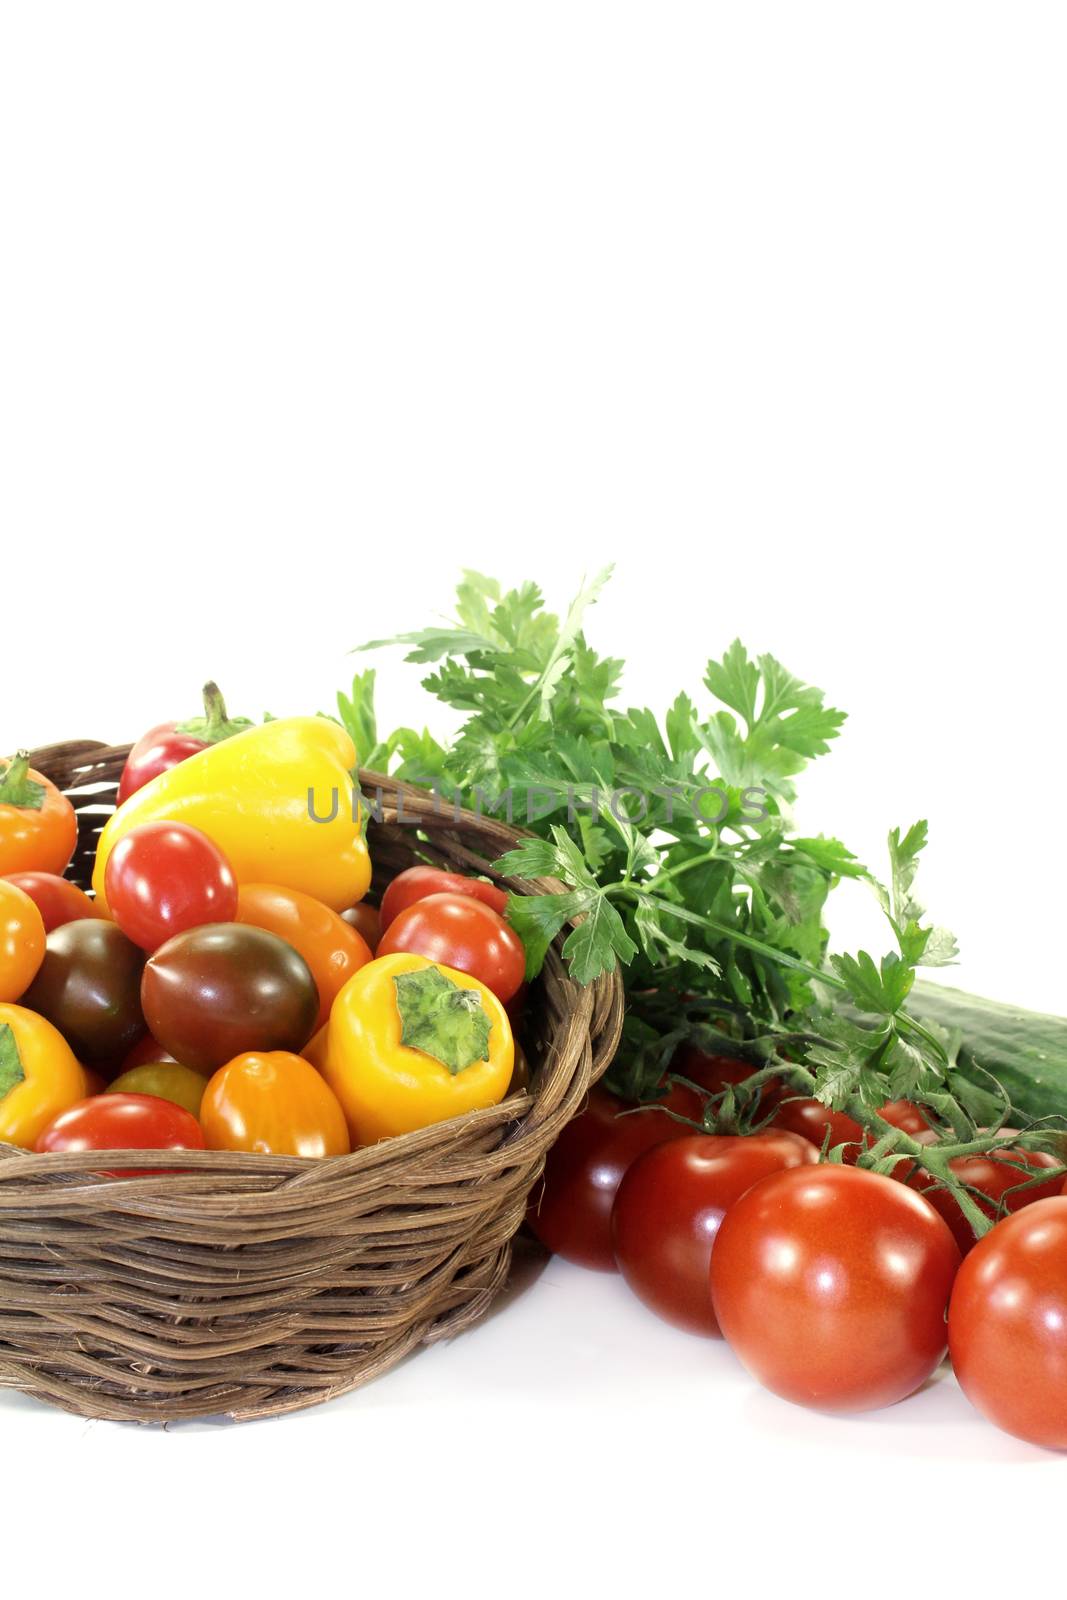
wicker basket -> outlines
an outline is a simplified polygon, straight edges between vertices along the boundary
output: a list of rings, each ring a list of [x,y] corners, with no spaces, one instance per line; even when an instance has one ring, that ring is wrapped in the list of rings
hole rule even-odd
[[[581,989],[570,981],[555,950],[531,994],[528,1048],[533,1069],[530,1090],[495,1107],[337,1158],[319,1161],[214,1152],[183,1155],[183,1174],[112,1180],[93,1174],[99,1155],[33,1155],[0,1145],[0,1382],[87,1417],[145,1422],[223,1414],[242,1419],[294,1411],[346,1392],[389,1369],[418,1346],[460,1332],[483,1314],[506,1279],[511,1245],[548,1148],[612,1057],[623,1018],[618,977]],[[437,809],[427,795],[374,773],[363,773],[364,788],[384,792],[384,820],[370,825],[377,887],[415,859],[479,873],[518,837],[495,819]],[[85,742],[38,749],[31,762],[68,792],[79,813],[79,843],[69,876],[87,884],[98,833],[112,805],[127,750]],[[173,1153],[143,1152],[137,1162],[147,1168],[173,1164]],[[510,881],[516,892],[544,892],[559,885]]]

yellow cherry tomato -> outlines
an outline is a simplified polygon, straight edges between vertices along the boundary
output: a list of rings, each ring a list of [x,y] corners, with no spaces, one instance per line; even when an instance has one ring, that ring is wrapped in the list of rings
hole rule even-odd
[[[60,1032],[43,1017],[20,1006],[0,1003],[0,1141],[32,1149],[43,1129],[61,1112],[86,1096],[88,1091],[84,1072]]]
[[[344,1114],[334,1093],[313,1066],[301,1056],[282,1051],[244,1053],[217,1071],[207,1083],[199,1115],[208,1149],[318,1158],[348,1154],[350,1143]]]
[[[30,896],[14,884],[0,879],[0,1002],[17,1001],[33,981],[43,961],[45,952],[45,937],[44,921],[38,908]]]
[[[195,1117],[199,1116],[201,1104],[208,1080],[204,1075],[179,1063],[144,1063],[124,1072],[106,1087],[106,1093],[130,1093],[154,1096],[181,1106]]]
[[[505,1009],[490,989],[469,975],[412,953],[396,953],[372,961],[348,982],[334,1001],[319,1069],[343,1106],[354,1146],[368,1144],[500,1103],[507,1091],[514,1065],[514,1042]]]

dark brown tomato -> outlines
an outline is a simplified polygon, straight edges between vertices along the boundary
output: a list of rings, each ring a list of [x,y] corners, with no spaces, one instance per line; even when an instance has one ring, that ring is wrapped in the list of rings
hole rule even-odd
[[[61,1032],[82,1064],[105,1067],[122,1060],[145,1030],[140,998],[144,953],[109,920],[94,917],[61,924],[48,935],[43,963],[20,1003],[46,1017]]]
[[[249,1051],[279,1051],[300,1052],[311,1038],[319,1008],[318,990],[306,961],[284,940],[266,930],[238,923],[219,923],[189,929],[166,942],[150,959],[144,969],[142,997],[145,1019],[154,1038],[181,1064],[208,1073]]]

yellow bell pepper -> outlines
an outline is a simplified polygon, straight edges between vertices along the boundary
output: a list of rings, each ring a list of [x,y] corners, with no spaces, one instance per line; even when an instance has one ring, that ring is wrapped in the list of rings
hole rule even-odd
[[[92,885],[101,904],[106,910],[105,877],[108,858],[117,841],[141,823],[164,820],[186,822],[207,834],[227,856],[239,883],[269,883],[304,892],[339,912],[361,900],[370,884],[371,865],[353,789],[357,756],[351,738],[340,726],[323,717],[295,717],[267,722],[202,750],[163,773],[132,795],[110,818],[100,837]]]
[[[506,1011],[491,990],[471,976],[413,953],[394,953],[371,962],[350,978],[333,1003],[325,1039],[315,1039],[314,1063],[343,1105],[354,1148],[500,1103],[508,1091],[514,1064],[514,1043]]]
[[[88,1094],[86,1076],[61,1033],[43,1017],[19,1005],[0,1004],[0,1141],[32,1150],[41,1131],[61,1112]]]

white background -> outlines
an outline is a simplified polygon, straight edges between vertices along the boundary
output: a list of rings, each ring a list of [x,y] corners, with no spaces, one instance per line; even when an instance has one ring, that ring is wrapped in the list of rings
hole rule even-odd
[[[1063,1012],[1061,647],[1065,397],[1064,32],[1058,5],[846,4],[238,4],[2,7],[0,11],[0,560],[4,605],[0,749],[80,735],[127,740],[158,719],[193,712],[201,679],[217,674],[235,711],[325,709],[352,668],[348,648],[444,612],[460,566],[541,581],[555,604],[608,559],[618,572],[588,625],[594,644],[627,658],[626,698],[661,706],[737,634],[825,688],[852,716],[838,748],[804,779],[799,821],[876,861],[888,826],[928,816],[933,836],[924,895],[963,940],[962,985]],[[560,1583],[663,1589],[683,1573],[721,1591],[830,1573],[880,1594],[975,1563],[1018,1578],[1060,1528],[1067,1466],[980,1423],[949,1377],[893,1411],[846,1423],[803,1413],[753,1389],[726,1352],[655,1324],[614,1281],[531,1259],[491,1321],[347,1400],[284,1422],[150,1431],[82,1423],[0,1395],[9,1522],[28,1551],[44,1540],[57,1583],[89,1562],[134,1561],[155,1591],[238,1567],[253,1594],[326,1581],[444,1585],[451,1571],[475,1594]],[[412,669],[383,659],[382,720],[437,718]],[[866,902],[844,894],[832,923],[843,941],[876,936]]]

